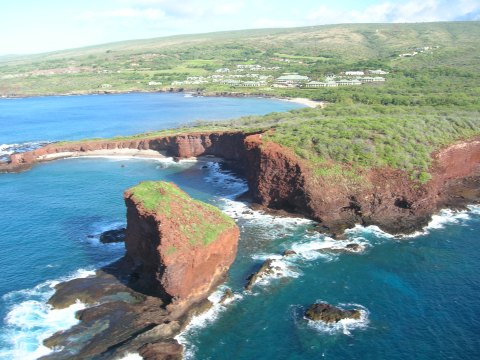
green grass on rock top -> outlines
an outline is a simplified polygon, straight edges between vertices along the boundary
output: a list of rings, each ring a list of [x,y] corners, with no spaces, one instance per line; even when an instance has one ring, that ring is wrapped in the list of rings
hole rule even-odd
[[[141,203],[146,210],[151,211],[164,216],[178,227],[183,235],[188,239],[189,245],[193,246],[200,245],[206,246],[215,241],[222,232],[235,226],[235,222],[217,208],[209,204],[193,199],[187,194],[176,186],[175,184],[161,181],[146,181],[128,190],[132,193],[134,201]],[[176,253],[171,248],[169,253]]]

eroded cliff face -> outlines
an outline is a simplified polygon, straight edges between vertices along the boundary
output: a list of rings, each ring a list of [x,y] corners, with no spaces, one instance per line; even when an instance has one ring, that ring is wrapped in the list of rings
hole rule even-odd
[[[106,151],[112,151],[125,149],[142,150],[152,150],[157,152],[162,155],[183,158],[195,157],[202,155],[213,155],[222,157],[226,159],[237,160],[244,158],[244,149],[243,142],[246,134],[239,132],[212,132],[208,133],[195,133],[182,135],[162,136],[142,139],[126,140],[120,140],[110,139],[81,142],[61,143],[53,143],[35,150],[11,155],[9,163],[0,163],[0,172],[12,172],[24,170],[39,162],[55,159],[81,155],[87,153],[101,150]]]
[[[137,290],[150,295],[158,296],[168,303],[193,303],[204,299],[219,284],[224,281],[228,270],[236,256],[239,234],[239,229],[232,220],[215,208],[194,200],[173,184],[158,182],[147,182],[125,191],[125,201],[127,206],[126,259],[132,263],[133,269],[130,284]],[[159,201],[156,205],[152,206],[152,201]]]
[[[415,231],[427,224],[432,214],[442,206],[461,206],[463,202],[477,201],[479,196],[474,190],[480,164],[480,139],[457,143],[433,154],[432,180],[424,186],[413,182],[405,172],[388,168],[380,168],[364,171],[362,183],[354,183],[323,178],[315,175],[314,169],[296,156],[292,151],[276,144],[263,141],[261,134],[246,134],[239,132],[213,132],[166,136],[155,138],[124,141],[111,140],[65,144],[52,144],[37,150],[11,156],[11,163],[0,165],[0,171],[15,171],[27,168],[36,162],[48,160],[48,155],[69,156],[76,153],[85,153],[90,151],[124,149],[153,150],[164,155],[182,158],[206,155],[212,155],[235,161],[244,168],[253,200],[267,207],[300,213],[318,221],[330,232],[337,233],[355,224],[376,225],[391,233],[406,233]],[[473,188],[468,194],[461,190],[466,187]]]
[[[56,350],[41,360],[92,359],[120,359],[131,353],[139,353],[144,359],[155,360],[163,359],[178,360],[183,359],[183,348],[175,338],[187,325],[192,317],[207,310],[212,304],[207,298],[217,285],[224,281],[228,270],[236,255],[239,235],[239,230],[234,221],[214,207],[192,199],[174,184],[162,182],[144,182],[126,191],[125,200],[127,208],[126,255],[121,259],[98,270],[94,276],[74,279],[55,286],[56,293],[49,299],[49,304],[57,309],[66,308],[79,300],[86,305],[85,309],[77,313],[78,324],[67,330],[57,332],[44,341],[44,345]]]
[[[478,192],[462,199],[460,195],[451,193],[452,184],[463,180],[463,186],[476,186],[475,180],[480,176],[480,139],[462,142],[443,149],[435,154],[432,169],[432,179],[425,185],[412,181],[404,171],[387,168],[379,168],[365,171],[361,182],[350,182],[346,180],[325,179],[314,174],[314,169],[289,151],[273,143],[262,143],[261,135],[252,135],[246,138],[247,157],[253,168],[249,170],[249,178],[250,188],[255,201],[270,207],[289,210],[303,214],[318,221],[329,231],[335,234],[342,233],[344,229],[359,224],[380,226],[383,230],[393,233],[408,233],[416,231],[427,224],[432,214],[445,204],[451,204],[447,200],[453,196],[457,198],[456,205],[460,206],[480,199]]]

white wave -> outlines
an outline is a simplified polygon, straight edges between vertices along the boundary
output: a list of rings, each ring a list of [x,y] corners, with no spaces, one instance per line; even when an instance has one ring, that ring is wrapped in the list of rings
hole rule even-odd
[[[212,161],[206,163],[208,175],[204,180],[208,183],[215,184],[222,189],[228,190],[228,199],[233,199],[237,196],[247,191],[248,187],[246,180],[240,178],[229,171],[221,170],[221,163]]]
[[[374,235],[375,237],[391,239],[391,238],[395,238],[396,236],[388,233],[380,229],[378,226],[372,225],[366,227],[361,225],[356,225],[354,228],[348,229],[345,232],[347,235],[364,237],[362,236],[365,236]]]
[[[124,356],[124,357],[117,359],[120,360],[143,360],[143,356],[142,358],[139,354],[132,353],[129,353]]]
[[[336,240],[322,234],[314,234],[312,235],[307,235],[300,241],[292,245],[291,249],[297,253],[296,255],[306,260],[314,260],[320,258],[327,260],[331,260],[343,252],[346,253],[360,253],[364,252],[366,248],[371,245],[363,239],[358,237],[354,238],[350,238],[343,240]],[[358,249],[352,249],[348,247],[353,244],[358,245]]]
[[[471,205],[467,206],[467,207],[472,214],[476,215],[480,215],[480,205]]]
[[[360,319],[343,319],[335,323],[326,323],[322,321],[313,321],[304,317],[309,327],[314,329],[319,332],[328,334],[332,335],[342,333],[345,335],[351,335],[351,331],[358,329],[364,329],[368,327],[369,321],[369,312],[364,306],[357,304],[339,304],[338,307],[342,309],[355,309],[360,311]],[[324,301],[318,300],[316,302],[322,302]]]
[[[9,144],[0,144],[0,159],[7,159],[10,155],[14,153],[25,152],[33,150],[46,145],[51,142],[47,141],[38,141],[36,142],[29,142]]]
[[[176,162],[173,157],[154,157],[131,155],[120,155],[98,154],[96,155],[81,155],[68,157],[68,159],[93,158],[107,159],[107,160],[116,162],[123,161],[129,161],[136,160],[149,161],[159,163],[159,168],[166,168],[170,166],[190,166],[199,161],[195,158],[187,159],[180,159]]]
[[[361,225],[356,225],[354,228],[346,230],[346,234],[361,238],[365,238],[373,235],[378,238],[393,239],[397,239],[414,238],[430,234],[432,230],[444,229],[447,225],[466,225],[468,221],[472,219],[472,215],[480,215],[480,205],[467,205],[468,210],[441,209],[437,214],[433,215],[430,221],[423,229],[410,234],[398,234],[394,235],[386,232],[375,226],[371,226],[365,227]]]
[[[55,286],[59,283],[77,278],[82,278],[94,275],[96,271],[84,269],[80,269],[73,274],[58,280],[50,280],[38,285],[31,289],[15,291],[4,295],[1,299],[9,306],[9,310],[4,320],[5,326],[0,335],[5,343],[9,345],[7,349],[0,350],[0,358],[16,360],[28,360],[47,355],[53,351],[42,344],[44,340],[58,331],[68,329],[79,322],[75,317],[75,313],[80,310],[86,308],[84,304],[78,302],[65,309],[53,309],[46,301],[53,295]]]
[[[254,285],[267,286],[271,284],[272,280],[284,278],[298,278],[303,274],[286,258],[269,258],[273,260],[271,264],[271,268],[272,272],[265,274],[260,275],[255,282]]]
[[[187,360],[194,359],[194,357],[196,350],[195,346],[188,341],[189,336],[214,322],[219,316],[223,312],[227,309],[229,304],[241,300],[243,296],[235,293],[233,298],[221,304],[220,302],[225,291],[228,288],[224,286],[220,286],[219,289],[212,293],[208,298],[213,304],[210,309],[203,313],[193,317],[190,322],[182,332],[174,338],[185,348],[184,355],[184,359]]]

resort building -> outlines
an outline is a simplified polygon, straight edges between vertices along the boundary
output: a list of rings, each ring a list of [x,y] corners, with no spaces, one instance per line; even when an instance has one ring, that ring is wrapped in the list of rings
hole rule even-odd
[[[346,70],[345,75],[352,76],[361,76],[365,75],[364,71],[347,71]]]
[[[289,74],[281,76],[280,77],[276,79],[275,83],[281,85],[290,85],[297,86],[306,82],[309,80],[309,77],[296,74]]]
[[[339,86],[358,85],[361,85],[362,83],[358,80],[349,80],[343,79],[345,80],[340,80],[336,82],[338,85]]]
[[[246,87],[257,87],[266,86],[266,83],[261,81],[244,81],[239,84],[239,86]]]
[[[325,82],[311,81],[304,86],[307,88],[311,88],[330,87],[335,87],[339,85],[336,82],[332,81]]]
[[[385,75],[389,73],[389,72],[381,70],[382,69],[377,69],[379,70],[369,70],[368,73],[376,75]]]

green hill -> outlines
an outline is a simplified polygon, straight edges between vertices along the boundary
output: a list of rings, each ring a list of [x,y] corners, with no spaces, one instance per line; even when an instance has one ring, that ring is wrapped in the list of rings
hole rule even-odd
[[[422,182],[428,181],[432,151],[455,141],[480,135],[480,22],[446,22],[414,24],[353,24],[284,29],[251,30],[180,36],[115,43],[29,56],[0,58],[0,96],[15,96],[101,92],[194,90],[209,94],[240,92],[255,95],[298,97],[331,102],[325,109],[309,109],[257,117],[249,117],[222,124],[201,123],[202,129],[275,129],[264,137],[293,149],[297,155],[312,163],[319,175],[358,179],[364,168],[386,166],[403,169]],[[285,73],[296,73],[321,82],[353,79],[345,71],[367,71],[377,69],[388,72],[381,83],[366,82],[361,85],[310,88],[304,87],[275,87],[275,79]],[[254,87],[246,86],[244,79],[260,83]],[[243,79],[235,83],[231,79]]]
[[[399,73],[408,71],[407,76],[423,76],[423,71],[444,70],[452,72],[461,72],[463,76],[478,71],[479,58],[478,49],[480,22],[447,22],[443,23],[402,24],[355,24],[322,26],[286,29],[263,29],[176,36],[144,40],[122,42],[27,56],[0,58],[0,96],[9,96],[128,91],[153,91],[175,87],[213,91],[234,91],[235,87],[217,83],[171,85],[176,81],[184,82],[187,77],[210,76],[219,68],[234,68],[240,64],[259,64],[268,68],[278,67],[279,69],[261,73],[275,78],[284,73],[295,72],[308,76],[313,80],[322,80],[327,73],[337,73],[351,69],[381,68]],[[274,89],[266,86],[259,89],[243,88],[243,92],[284,94],[288,95],[296,91]],[[414,57],[403,58],[398,55],[426,47],[430,49]],[[306,90],[301,96],[313,98],[322,97]]]

